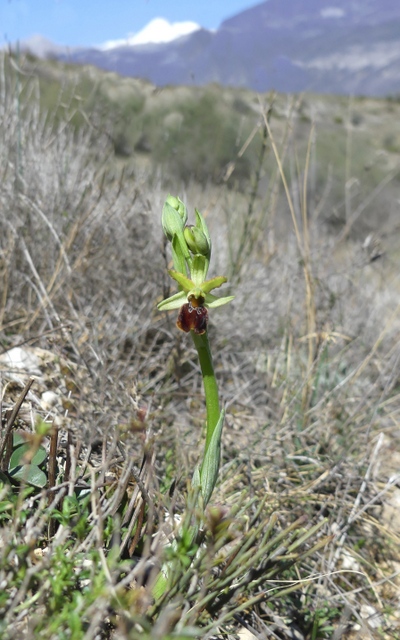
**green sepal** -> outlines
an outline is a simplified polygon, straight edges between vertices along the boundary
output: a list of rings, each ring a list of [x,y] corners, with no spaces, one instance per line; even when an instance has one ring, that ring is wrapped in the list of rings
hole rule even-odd
[[[234,299],[234,296],[228,296],[220,298],[211,294],[207,293],[205,297],[205,305],[210,308],[216,308],[221,306],[230,302]]]
[[[162,301],[158,303],[157,308],[161,311],[166,311],[180,308],[187,300],[186,295],[183,291],[179,291],[179,292]]]
[[[205,452],[203,462],[200,469],[200,473],[201,491],[205,507],[208,503],[214,490],[217,481],[220,461],[221,442],[221,438],[225,412],[222,410],[217,424],[214,430],[208,446]]]

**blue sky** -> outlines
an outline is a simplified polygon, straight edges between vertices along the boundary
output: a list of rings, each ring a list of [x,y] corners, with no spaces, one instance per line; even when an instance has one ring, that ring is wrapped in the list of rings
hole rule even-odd
[[[185,0],[0,0],[0,45],[25,39],[35,34],[40,34],[58,44],[65,44],[71,46],[100,44],[108,40],[124,38],[141,30],[148,22],[157,17],[164,17],[170,22],[193,21],[208,29],[216,29],[224,19],[258,3],[262,0],[199,0],[195,1]]]

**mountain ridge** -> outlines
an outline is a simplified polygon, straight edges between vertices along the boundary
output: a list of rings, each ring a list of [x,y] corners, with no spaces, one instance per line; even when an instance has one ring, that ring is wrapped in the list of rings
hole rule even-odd
[[[108,50],[91,47],[61,52],[58,48],[51,54],[59,60],[80,64],[90,64],[127,76],[144,78],[159,86],[174,84],[189,84],[202,85],[214,82],[223,85],[241,87],[263,92],[273,89],[286,92],[311,91],[325,93],[382,96],[400,94],[400,4],[392,0],[286,0],[284,7],[281,0],[267,0],[223,21],[217,31],[211,32],[202,28],[166,43],[119,46]]]

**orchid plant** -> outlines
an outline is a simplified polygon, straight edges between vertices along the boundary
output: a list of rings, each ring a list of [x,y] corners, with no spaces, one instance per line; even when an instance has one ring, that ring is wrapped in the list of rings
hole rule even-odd
[[[196,225],[187,225],[188,216],[186,206],[179,198],[169,195],[164,205],[162,213],[162,224],[163,230],[171,245],[174,269],[168,272],[171,277],[179,286],[179,291],[158,304],[158,310],[165,311],[180,309],[176,325],[180,330],[191,333],[199,357],[205,393],[207,416],[205,449],[202,461],[196,469],[192,482],[194,488],[199,489],[204,508],[209,501],[217,481],[219,466],[221,437],[224,419],[224,412],[220,407],[218,388],[215,376],[208,336],[208,310],[227,304],[232,300],[234,296],[218,297],[210,292],[227,282],[227,277],[219,276],[206,280],[211,258],[211,239],[204,217],[196,208]]]

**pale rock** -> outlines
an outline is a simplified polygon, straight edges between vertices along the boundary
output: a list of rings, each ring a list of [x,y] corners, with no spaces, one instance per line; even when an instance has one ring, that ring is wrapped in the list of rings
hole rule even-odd
[[[41,374],[39,358],[31,351],[20,347],[14,347],[0,356],[0,363],[5,366],[11,371],[24,373],[36,376],[40,376]]]
[[[360,570],[360,565],[359,563],[349,551],[345,550],[342,551],[341,558],[342,562],[341,564],[341,568],[345,570],[357,572],[361,571]]]
[[[369,627],[376,629],[382,626],[384,622],[383,618],[373,606],[365,603],[363,603],[360,608],[360,614],[361,618],[365,619]]]
[[[55,392],[51,391],[45,391],[41,396],[41,404],[44,410],[49,410],[55,406],[59,402],[59,398],[57,394]]]

